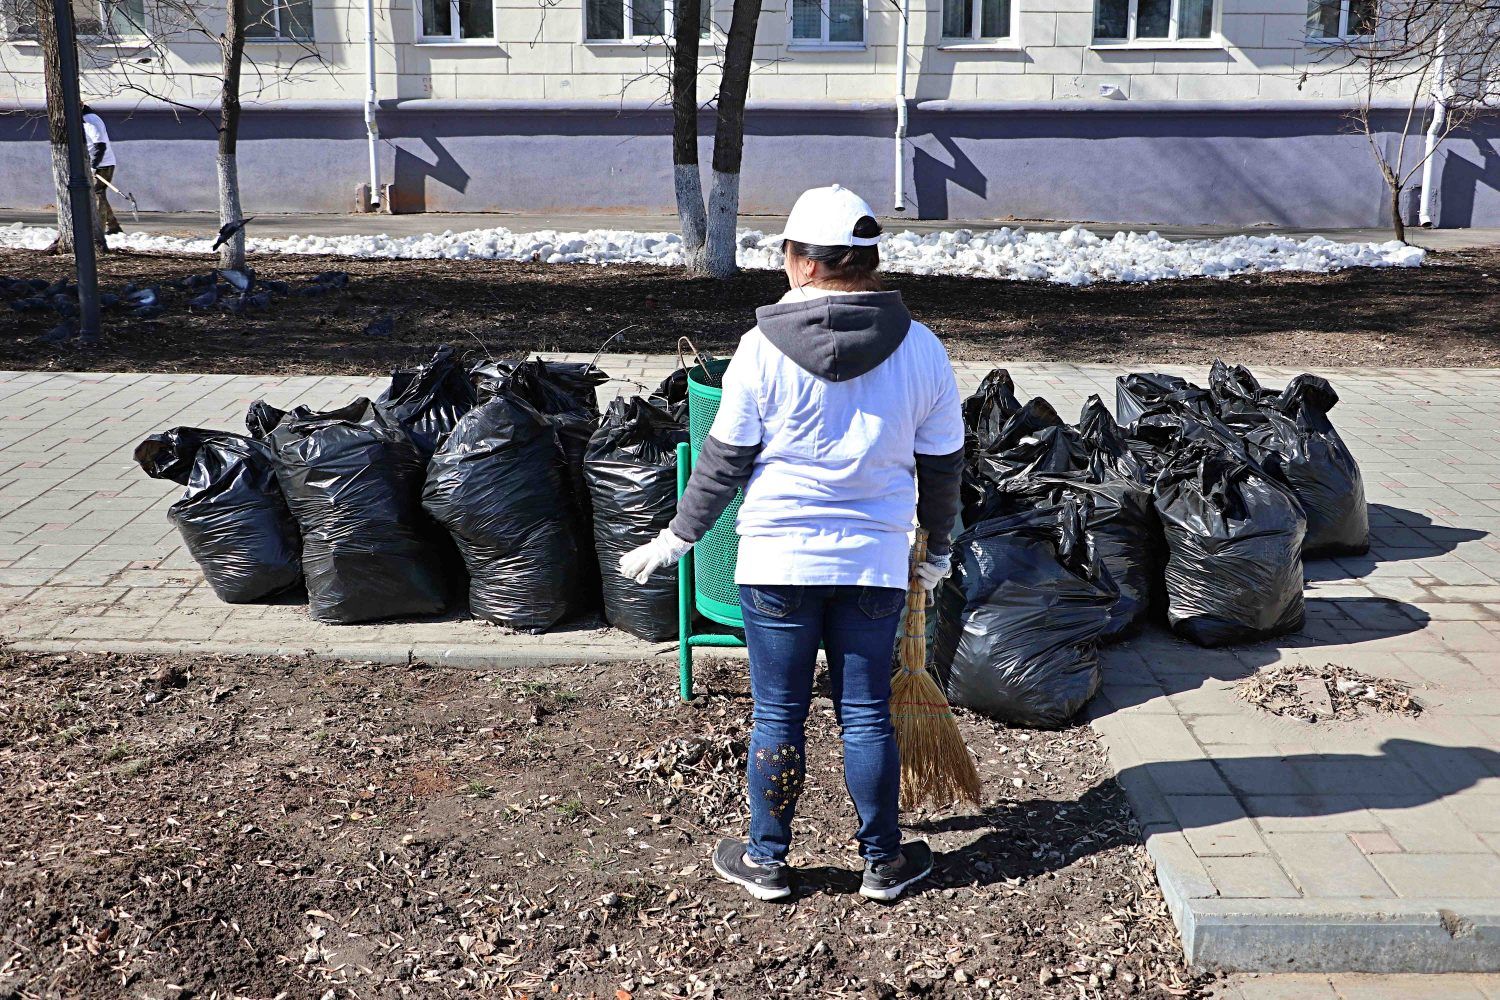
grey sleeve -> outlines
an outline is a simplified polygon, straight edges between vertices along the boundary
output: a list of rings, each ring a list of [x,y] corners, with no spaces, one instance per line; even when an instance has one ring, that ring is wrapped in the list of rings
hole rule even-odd
[[[727,445],[710,435],[705,439],[686,488],[678,503],[677,513],[668,528],[679,538],[695,544],[711,528],[733,499],[736,492],[744,487],[750,478],[755,460],[762,448],[760,444],[745,446]]]
[[[917,506],[916,514],[918,524],[928,532],[928,551],[938,556],[951,552],[951,535],[960,507],[960,486],[963,463],[963,448],[944,455],[916,454]]]

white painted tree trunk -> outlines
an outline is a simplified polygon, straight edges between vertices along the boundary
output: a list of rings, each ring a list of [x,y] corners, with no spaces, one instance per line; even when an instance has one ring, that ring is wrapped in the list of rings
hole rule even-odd
[[[220,153],[217,157],[217,167],[219,214],[221,226],[240,221],[242,217],[237,171],[237,155]],[[245,234],[243,228],[220,248],[220,267],[227,269],[239,269],[245,266]]]
[[[715,278],[728,278],[737,273],[737,225],[740,176],[738,172],[731,173],[714,170],[708,207],[706,252],[708,272]]]
[[[59,252],[67,253],[72,252],[74,236],[70,206],[69,171],[66,145],[51,144],[51,162],[54,184],[58,237],[52,248]]]
[[[689,270],[696,273],[703,273],[707,267],[706,253],[707,225],[699,164],[689,164],[678,164],[674,166],[674,188],[683,241]]]

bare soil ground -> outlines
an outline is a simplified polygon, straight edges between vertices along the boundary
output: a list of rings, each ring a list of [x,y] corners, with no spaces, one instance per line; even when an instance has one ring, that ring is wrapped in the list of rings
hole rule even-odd
[[[890,907],[860,898],[833,718],[823,702],[810,729],[809,780],[796,823],[802,887],[789,905],[757,904],[713,876],[707,855],[717,835],[744,830],[743,772],[750,706],[741,665],[704,662],[698,701],[678,704],[669,668],[656,664],[582,665],[519,678],[460,670],[304,660],[28,654],[0,648],[0,997],[307,998],[463,997],[713,998],[946,996],[1026,998],[1203,997],[1211,983],[1188,972],[1124,801],[1088,728],[1020,733],[965,715],[961,723],[987,784],[983,811],[907,817],[940,850],[937,873],[921,891]]]
[[[294,283],[336,267],[352,275],[346,291],[322,298],[276,297],[267,310],[242,315],[188,310],[191,293],[165,288],[166,313],[148,321],[111,311],[103,344],[88,350],[37,342],[59,319],[51,312],[18,314],[0,305],[0,368],[123,371],[177,371],[273,374],[369,374],[424,357],[435,343],[447,342],[512,358],[533,351],[595,351],[612,333],[626,331],[610,349],[627,353],[671,353],[684,332],[710,351],[726,353],[753,322],[753,308],[774,301],[785,289],[780,273],[752,272],[722,283],[651,265],[588,266],[476,261],[398,261],[307,257],[255,257],[251,263],[260,275]],[[1111,363],[1203,363],[1220,356],[1251,365],[1319,366],[1496,366],[1500,360],[1500,250],[1434,253],[1417,269],[1351,269],[1327,275],[1283,274],[1073,287],[1035,283],[891,274],[915,315],[939,333],[956,359]],[[106,287],[158,284],[209,270],[209,258],[114,252],[100,263]],[[0,251],[0,275],[55,280],[70,272],[71,259],[26,251]],[[395,331],[374,338],[363,331],[390,316]]]

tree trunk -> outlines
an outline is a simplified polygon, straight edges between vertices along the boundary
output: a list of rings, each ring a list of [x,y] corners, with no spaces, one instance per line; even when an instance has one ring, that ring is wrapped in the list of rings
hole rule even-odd
[[[243,56],[246,9],[246,0],[226,0],[226,27],[222,41],[223,63],[217,166],[219,217],[221,226],[239,223],[243,219],[237,170],[237,136],[240,119],[240,80]],[[227,269],[239,269],[245,266],[245,234],[242,228],[220,247],[220,267]]]
[[[702,0],[678,0],[674,5],[675,17],[671,80],[671,100],[673,116],[673,152],[675,197],[689,270],[700,273],[705,267],[706,222],[698,150],[697,80],[700,42],[699,27]]]
[[[44,64],[44,84],[57,222],[58,237],[48,249],[47,253],[72,253],[74,234],[70,208],[69,173],[66,131],[66,117],[63,106],[61,44],[52,4],[49,0],[36,0],[36,17]],[[101,220],[91,204],[91,216],[94,221],[94,242],[101,251],[106,249]],[[66,43],[77,45],[71,37]]]
[[[717,278],[728,278],[737,273],[736,229],[739,197],[739,177],[743,154],[744,116],[761,0],[735,0],[726,46],[718,98],[707,238],[707,263],[710,274]]]
[[[1402,186],[1395,184],[1389,184],[1391,218],[1395,239],[1400,242],[1405,243],[1406,227],[1401,210],[1401,202]]]

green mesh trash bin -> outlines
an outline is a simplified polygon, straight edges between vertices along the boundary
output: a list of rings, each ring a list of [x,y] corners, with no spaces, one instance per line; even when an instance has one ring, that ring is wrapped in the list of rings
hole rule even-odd
[[[738,492],[721,517],[696,545],[693,554],[694,596],[697,611],[710,621],[735,628],[744,627],[738,589],[734,581],[740,539],[735,530],[736,517],[743,498]],[[722,390],[719,384],[729,363],[728,359],[719,359],[690,368],[687,381],[690,443],[695,464],[721,402]]]

